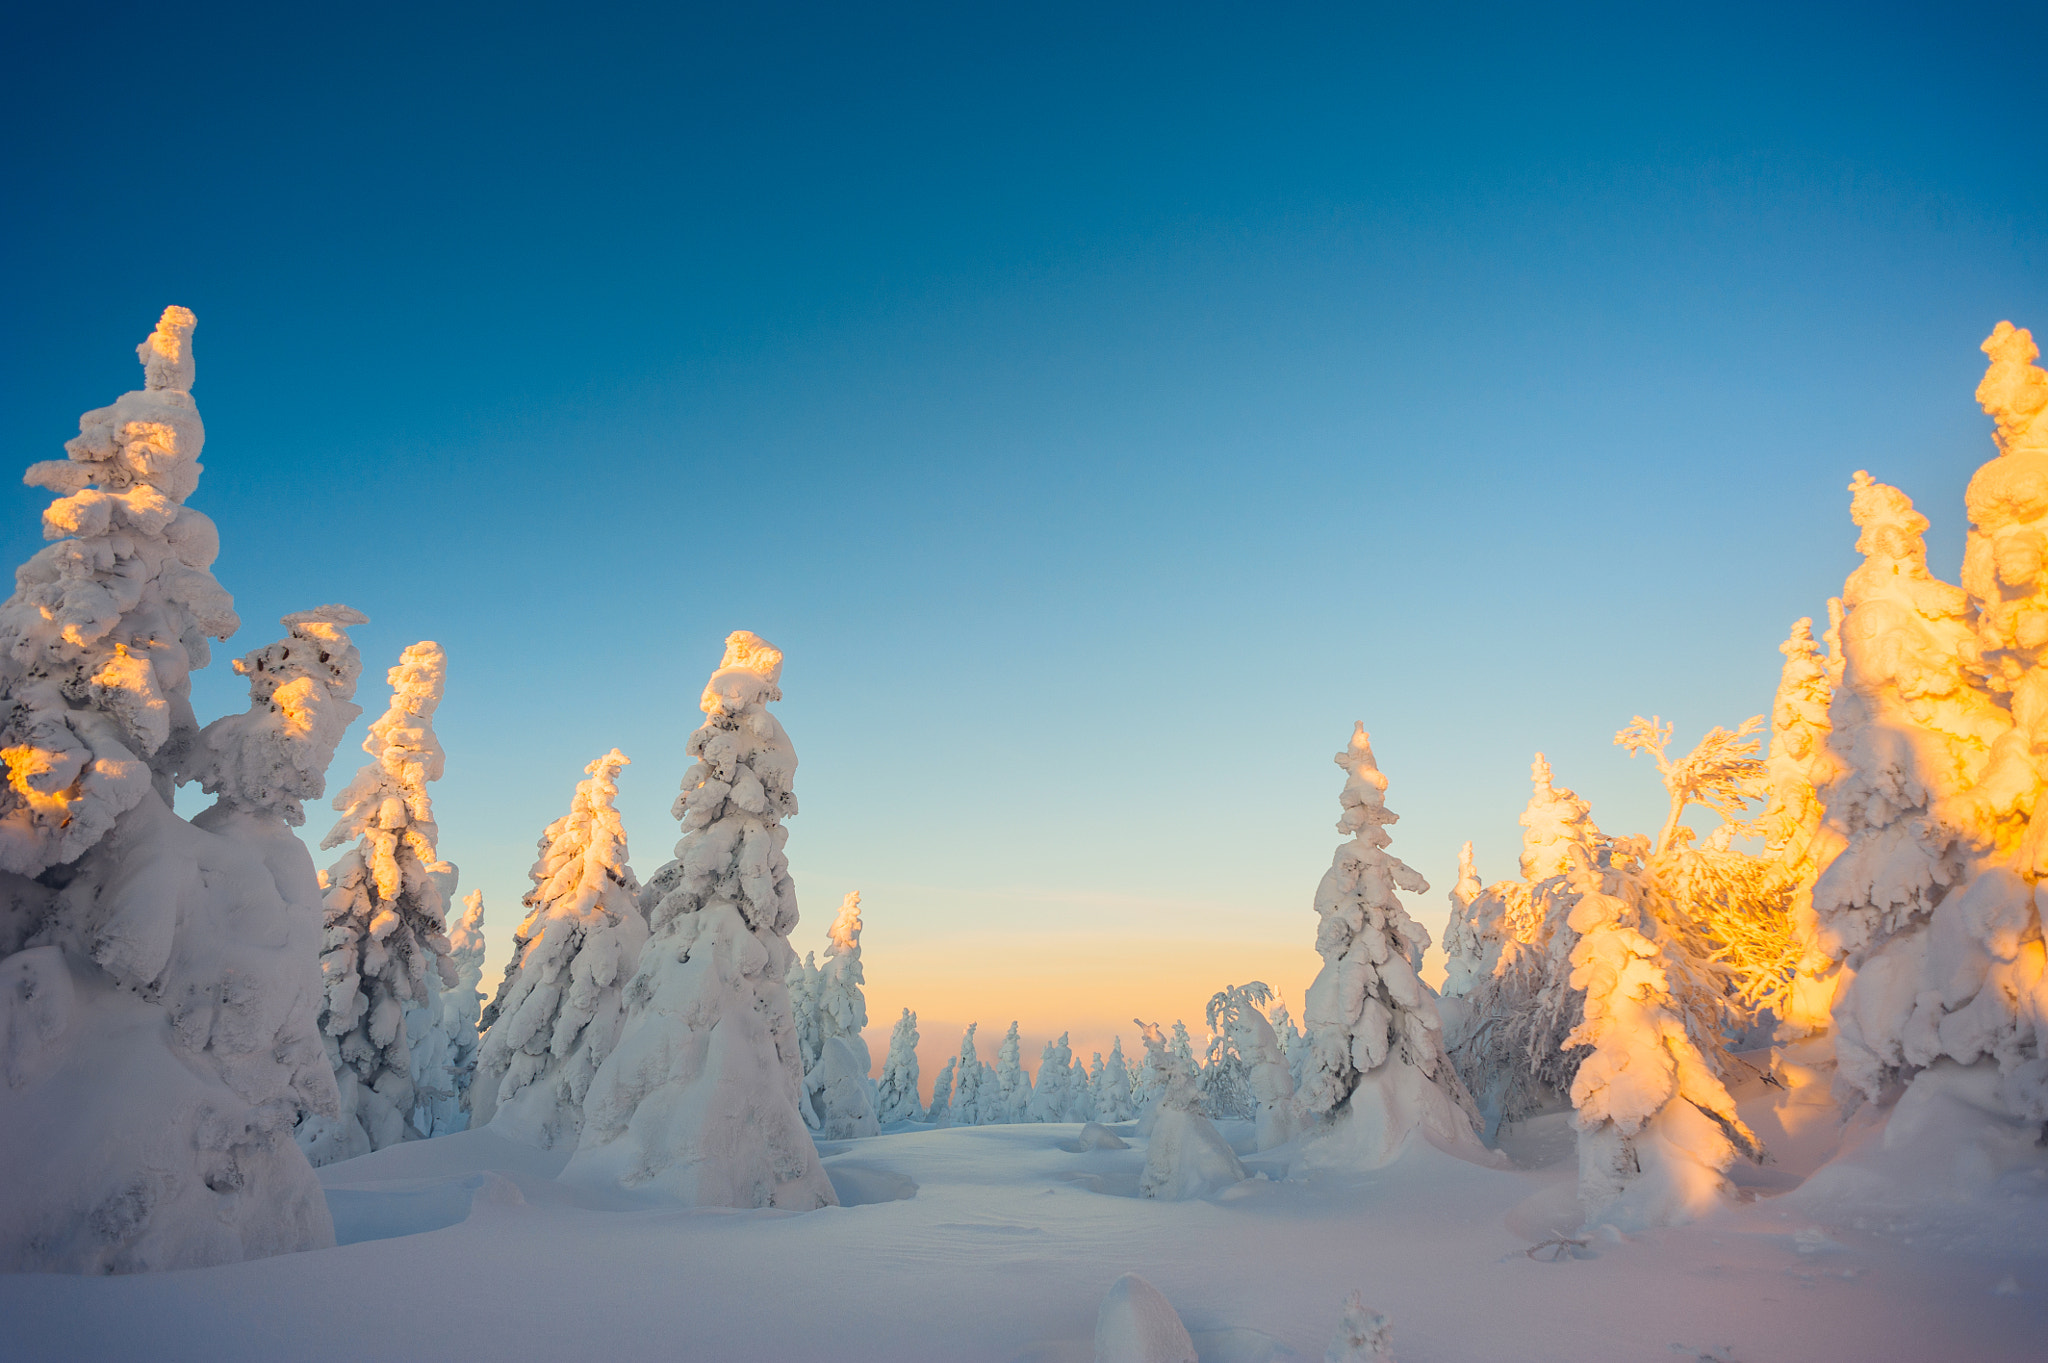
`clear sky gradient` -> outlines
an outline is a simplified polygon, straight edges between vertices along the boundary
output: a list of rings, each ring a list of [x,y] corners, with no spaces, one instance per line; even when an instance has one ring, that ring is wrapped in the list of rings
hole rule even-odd
[[[208,471],[193,501],[221,525],[219,574],[246,625],[194,687],[202,720],[246,704],[226,659],[276,637],[278,615],[333,599],[364,609],[365,723],[384,705],[383,669],[419,637],[449,649],[441,848],[487,898],[496,982],[537,837],[597,753],[624,748],[623,808],[643,877],[666,860],[697,696],[729,630],[750,627],[787,651],[781,714],[802,759],[790,849],[811,950],[845,890],[865,892],[870,1009],[880,1035],[905,1003],[922,1013],[926,1075],[978,1017],[987,1057],[1009,1019],[1097,1048],[1135,1013],[1191,1021],[1218,987],[1261,974],[1295,1005],[1314,969],[1312,893],[1336,842],[1337,748],[1363,718],[1391,781],[1395,849],[1433,882],[1414,910],[1436,932],[1465,837],[1489,880],[1513,873],[1530,755],[1540,748],[1610,830],[1654,830],[1663,803],[1654,772],[1609,744],[1634,712],[1674,719],[1682,742],[1767,708],[1789,623],[1819,613],[1855,560],[1845,484],[1858,467],[1905,488],[1931,518],[1936,569],[1955,574],[1966,478],[1992,449],[1971,395],[1994,322],[2048,327],[2048,159],[2040,106],[2041,5],[1609,8],[1306,6],[182,6],[12,6],[1,31],[4,436],[18,466],[57,455],[78,414],[137,384],[132,349],[167,303],[193,307]],[[10,563],[35,550],[42,492],[0,492]],[[331,784],[361,762],[356,726]]]

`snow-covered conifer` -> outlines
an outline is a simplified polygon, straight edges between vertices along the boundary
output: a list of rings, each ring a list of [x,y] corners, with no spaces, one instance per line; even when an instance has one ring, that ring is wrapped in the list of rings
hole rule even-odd
[[[1026,1121],[1032,1094],[1032,1081],[1022,1066],[1019,1024],[1013,1020],[999,1046],[995,1080],[997,1097],[995,1122],[1016,1123]]]
[[[1257,1149],[1266,1150],[1285,1143],[1296,1136],[1294,1101],[1295,1089],[1291,1069],[1273,1027],[1259,1007],[1275,997],[1264,982],[1255,981],[1227,988],[1210,999],[1207,1018],[1212,1029],[1220,1026],[1230,1039],[1236,1056],[1245,1066],[1249,1096],[1255,1107]]]
[[[1874,1097],[1893,1077],[1942,1054],[1938,1032],[1943,1003],[1927,982],[1928,924],[1980,861],[1972,833],[1998,820],[1988,811],[2003,802],[1996,778],[1980,789],[1980,775],[2011,729],[2010,717],[1970,678],[1964,658],[1977,647],[1965,592],[1930,576],[1923,537],[1928,523],[1902,492],[1858,473],[1850,486],[1863,563],[1845,581],[1840,635],[1845,667],[1831,707],[1829,743],[1845,769],[1824,795],[1829,821],[1846,844],[1820,876],[1812,892],[1821,948],[1838,965],[1832,1014],[1839,1081],[1847,1091]],[[1983,897],[1994,908],[2023,896],[2024,885],[1987,878]],[[2023,762],[2001,764],[2015,773]]]
[[[862,1034],[867,1022],[860,940],[862,928],[858,891],[847,894],[830,930],[825,964],[818,976],[817,1016],[820,1035],[820,1057],[811,1086],[820,1133],[829,1139],[847,1139],[879,1134],[870,1053]]]
[[[1085,1065],[1076,1057],[1068,1082],[1068,1097],[1066,1110],[1058,1120],[1085,1123],[1099,1120],[1097,1097],[1101,1090],[1104,1062],[1101,1052],[1094,1052],[1091,1064]]]
[[[808,1209],[837,1203],[801,1114],[802,1062],[786,984],[798,908],[784,853],[783,818],[794,813],[796,753],[766,703],[780,699],[781,652],[747,630],[728,635],[725,652],[700,701],[707,718],[686,747],[695,759],[673,809],[684,828],[674,871],[656,875],[666,888],[650,915],[651,937],[627,990],[627,1012],[618,1041],[585,1095],[583,1135],[561,1177],[570,1183],[655,1188],[693,1205]]]
[[[1387,852],[1387,827],[1399,817],[1385,806],[1386,779],[1375,764],[1362,722],[1336,761],[1346,772],[1338,831],[1353,836],[1339,847],[1315,897],[1320,923],[1316,945],[1325,963],[1308,992],[1305,1012],[1313,1052],[1299,1097],[1305,1116],[1341,1125],[1350,1160],[1376,1166],[1392,1159],[1413,1130],[1422,1129],[1433,1141],[1453,1147],[1477,1148],[1476,1109],[1443,1050],[1436,997],[1417,973],[1430,939],[1397,899],[1395,888],[1422,894],[1429,888],[1421,876]]]
[[[445,684],[445,653],[431,641],[410,645],[387,675],[393,699],[362,745],[372,758],[332,803],[343,815],[321,843],[331,849],[353,837],[357,843],[325,873],[323,974],[326,1000],[320,1022],[342,1101],[338,1119],[308,1115],[298,1124],[297,1139],[314,1164],[332,1163],[419,1136],[413,1118],[418,1101],[454,1095],[454,1079],[445,1069],[423,1075],[414,1071],[415,1043],[445,1062],[445,1049],[410,1031],[417,1022],[425,1034],[439,1031],[441,990],[458,983],[445,930],[446,895],[454,886],[456,869],[439,859],[427,783],[442,776],[444,755],[430,724]]]
[[[319,794],[357,672],[342,607],[293,618],[292,637],[243,659],[252,684],[249,714],[215,729],[204,753],[189,699],[189,675],[238,624],[229,597],[209,573],[219,545],[213,523],[183,502],[198,486],[203,428],[191,397],[193,314],[171,307],[139,348],[146,387],[83,417],[66,461],[35,464],[26,481],[60,494],[43,516],[47,545],[16,573],[16,591],[0,608],[0,972],[0,1151],[0,1270],[97,1274],[195,1267],[331,1245],[334,1230],[317,1180],[289,1133],[299,1111],[336,1112],[333,1077],[318,1039],[317,882],[310,857],[286,824],[298,801]],[[217,803],[188,824],[169,808],[174,779],[203,765],[216,780]],[[291,675],[279,689],[264,668],[290,654]]]
[[[1776,1002],[1782,1038],[1789,1039],[1827,1029],[1834,986],[1832,964],[1820,942],[1818,921],[1813,905],[1813,889],[1819,874],[1842,849],[1844,838],[1826,819],[1822,795],[1844,772],[1828,741],[1836,665],[1815,645],[1811,618],[1801,618],[1780,648],[1786,658],[1772,708],[1771,737],[1766,763],[1770,800],[1758,823],[1769,856],[1777,862],[1787,887],[1786,919],[1796,948],[1790,979]]]
[[[976,1125],[993,1119],[982,1114],[994,1105],[981,1093],[986,1068],[978,1057],[975,1038],[978,1023],[970,1023],[964,1032],[954,1072],[949,1106],[953,1122],[958,1125]]]
[[[1301,1075],[1311,1050],[1304,1034],[1294,1021],[1286,1005],[1277,998],[1269,1018],[1287,1061],[1292,1081],[1297,1090],[1300,1085]]]
[[[937,1126],[949,1125],[953,1122],[952,1105],[956,1060],[949,1057],[935,1079],[931,1103],[925,1114],[925,1121]]]
[[[1066,1120],[1071,1103],[1072,1054],[1069,1034],[1063,1032],[1057,1041],[1048,1041],[1043,1048],[1038,1073],[1032,1083],[1024,1119],[1033,1122],[1058,1122]]]
[[[1256,1114],[1251,1092],[1248,1063],[1237,1052],[1230,1036],[1213,1031],[1207,1043],[1202,1061],[1199,1082],[1206,1113],[1216,1119],[1249,1120]]]
[[[483,959],[486,953],[483,900],[481,890],[471,892],[463,898],[464,911],[449,932],[450,947],[449,958],[457,973],[457,985],[442,994],[443,1030],[453,1048],[452,1070],[458,1091],[453,1113],[437,1102],[430,1135],[467,1129],[477,1053],[480,1043]]]
[[[919,1096],[919,1064],[915,1048],[919,1039],[916,1014],[906,1007],[892,1030],[890,1045],[879,1084],[878,1120],[885,1125],[899,1122],[924,1120],[927,1112]]]
[[[1832,1014],[1841,1086],[1873,1098],[1890,1082],[1944,1057],[1966,1066],[1988,1057],[2000,1072],[1996,1095],[2013,1117],[2048,1124],[2048,979],[2040,964],[2041,919],[2033,888],[2048,866],[2048,716],[2048,572],[2041,547],[2048,524],[2048,381],[2031,334],[2002,321],[1983,345],[1991,361],[1976,398],[1993,420],[1998,455],[1977,470],[1965,495],[1970,518],[1960,591],[1927,578],[1921,535],[1926,523],[1898,493],[1859,474],[1852,510],[1864,531],[1857,544],[1869,557],[1844,586],[1844,678],[1836,692],[1831,741],[1850,771],[1824,794],[1829,818],[1849,844],[1821,876],[1813,894],[1822,948],[1842,966]],[[1956,642],[1957,615],[1966,615],[1968,639]]]
[[[1203,1112],[1198,1078],[1185,1059],[1169,1046],[1156,1024],[1139,1023],[1147,1051],[1147,1067],[1161,1074],[1160,1093],[1146,1147],[1146,1167],[1140,1183],[1141,1196],[1163,1200],[1184,1200],[1203,1197],[1244,1180],[1245,1171],[1233,1152]]]
[[[1457,1011],[1461,1035],[1452,1057],[1461,1079],[1477,1100],[1489,1138],[1502,1121],[1523,1116],[1567,1095],[1581,1053],[1564,1042],[1579,1021],[1583,995],[1570,986],[1570,952],[1577,939],[1568,922],[1577,895],[1563,873],[1579,855],[1597,861],[1608,842],[1590,817],[1590,806],[1571,790],[1555,786],[1550,766],[1540,752],[1532,763],[1532,795],[1520,821],[1525,831],[1519,882],[1500,882],[1485,889],[1473,907],[1473,918],[1487,926],[1492,969],[1480,977]]]
[[[471,1106],[474,1122],[511,1139],[545,1150],[574,1142],[581,1130],[584,1099],[600,1065],[616,1043],[623,1016],[623,992],[649,934],[636,902],[640,887],[631,868],[626,834],[616,806],[618,775],[629,759],[615,749],[586,765],[567,814],[551,822],[538,840],[538,857],[528,873],[533,887],[521,901],[528,912],[517,930],[505,975],[486,1013]]]
[[[1719,1043],[1726,1004],[1719,980],[1688,947],[1673,911],[1657,912],[1655,882],[1646,869],[1649,849],[1639,838],[1614,842],[1606,868],[1594,866],[1581,854],[1565,872],[1579,894],[1570,916],[1578,938],[1571,955],[1573,987],[1585,992],[1583,1019],[1567,1044],[1591,1048],[1576,1071],[1572,1091],[1580,1154],[1580,1206],[1588,1218],[1639,1227],[1689,1219],[1710,1207],[1727,1186],[1723,1174],[1738,1154],[1761,1159],[1761,1148],[1740,1118],[1721,1077],[1729,1062]]]
[[[1121,1040],[1118,1036],[1113,1039],[1112,1051],[1104,1062],[1102,1072],[1094,1094],[1097,1121],[1111,1123],[1131,1120],[1136,1114],[1134,1103],[1134,1082],[1121,1046]]]

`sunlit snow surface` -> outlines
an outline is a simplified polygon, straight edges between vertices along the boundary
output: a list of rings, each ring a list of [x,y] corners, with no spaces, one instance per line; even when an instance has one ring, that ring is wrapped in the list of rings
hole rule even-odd
[[[106,1279],[0,1276],[0,1355],[10,1359],[358,1360],[389,1355],[379,1343],[402,1339],[409,1359],[1088,1361],[1103,1294],[1127,1271],[1156,1285],[1183,1319],[1205,1363],[1320,1359],[1350,1291],[1390,1317],[1399,1360],[1632,1361],[2039,1360],[2048,1322],[2048,1155],[1998,1144],[1965,1109],[1979,1076],[1962,1074],[1892,1114],[1893,1136],[1868,1120],[1843,1129],[1815,1073],[1792,1067],[1788,1090],[1751,1080],[1738,1091],[1745,1116],[1780,1163],[1737,1173],[1758,1199],[1688,1226],[1558,1248],[1557,1260],[1530,1258],[1530,1246],[1577,1225],[1569,1114],[1541,1117],[1505,1132],[1504,1147],[1534,1168],[1492,1171],[1419,1145],[1382,1171],[1283,1182],[1294,1146],[1254,1154],[1251,1123],[1223,1124],[1255,1178],[1208,1200],[1163,1204],[1135,1198],[1146,1151],[1123,1124],[1128,1149],[1081,1149],[1077,1124],[915,1129],[821,1147],[843,1206],[804,1213],[676,1209],[553,1182],[562,1159],[477,1131],[392,1148],[322,1169],[342,1246],[211,1269]]]

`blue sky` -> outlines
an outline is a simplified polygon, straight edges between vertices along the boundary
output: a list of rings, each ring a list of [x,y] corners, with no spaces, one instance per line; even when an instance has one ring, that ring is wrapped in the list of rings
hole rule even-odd
[[[0,43],[6,138],[4,433],[20,464],[54,456],[78,414],[135,385],[132,347],[167,302],[195,309],[208,471],[194,502],[217,520],[244,629],[194,689],[202,719],[244,704],[226,658],[275,637],[279,614],[333,599],[364,609],[366,723],[401,646],[431,636],[450,650],[442,846],[491,904],[494,979],[533,845],[590,758],[616,744],[633,756],[622,798],[642,875],[664,861],[696,698],[726,631],[751,627],[788,652],[782,713],[803,761],[790,849],[812,949],[844,889],[866,891],[874,1010],[925,1004],[927,1047],[950,1047],[962,989],[1031,1035],[1200,1002],[1255,964],[1294,997],[1313,968],[1311,895],[1335,842],[1336,750],[1362,717],[1392,782],[1396,848],[1437,887],[1414,906],[1434,926],[1464,837],[1489,880],[1512,872],[1530,753],[1542,748],[1610,830],[1654,829],[1662,792],[1608,740],[1637,711],[1676,720],[1681,741],[1766,708],[1790,621],[1820,611],[1854,561],[1845,485],[1857,467],[1905,487],[1930,517],[1936,569],[1954,576],[1966,479],[1991,449],[1972,395],[1992,324],[2048,325],[2040,8],[1725,7],[1690,15],[1610,8],[1040,7],[353,7],[323,11],[106,5],[9,11]],[[15,488],[0,507],[12,562],[34,551],[43,494]],[[1100,996],[1099,1017],[1045,976],[1062,960]]]

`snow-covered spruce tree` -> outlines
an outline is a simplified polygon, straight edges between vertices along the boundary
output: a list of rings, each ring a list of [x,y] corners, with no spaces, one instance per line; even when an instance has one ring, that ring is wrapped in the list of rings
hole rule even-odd
[[[1710,1208],[1728,1188],[1723,1174],[1738,1154],[1760,1161],[1762,1149],[1740,1118],[1721,1077],[1730,1063],[1720,1039],[1728,1017],[1722,976],[1699,959],[1674,925],[1683,920],[1683,908],[1656,901],[1661,891],[1647,865],[1648,848],[1641,838],[1615,840],[1603,868],[1578,852],[1565,873],[1579,894],[1570,916],[1578,938],[1572,950],[1572,985],[1585,993],[1583,1017],[1568,1044],[1591,1048],[1577,1069],[1572,1088],[1580,1158],[1579,1205],[1588,1219],[1635,1227],[1686,1221]]]
[[[467,1129],[481,1027],[483,958],[486,952],[482,891],[473,891],[463,898],[464,911],[449,932],[449,958],[457,973],[457,985],[442,995],[444,1033],[449,1037],[454,1054],[452,1069],[458,1091],[453,1115],[437,1102],[431,1135]]]
[[[349,705],[357,666],[339,607],[292,618],[290,637],[243,659],[252,694],[249,713],[198,731],[187,677],[238,624],[230,599],[209,572],[219,541],[209,518],[182,503],[198,485],[203,428],[191,397],[193,314],[171,307],[139,349],[146,387],[84,417],[63,461],[33,465],[25,481],[59,494],[42,519],[49,544],[22,567],[0,614],[0,945],[0,1141],[0,1270],[99,1274],[196,1267],[331,1245],[334,1231],[317,1180],[289,1133],[299,1111],[336,1111],[334,1083],[318,1040],[317,883],[310,857],[288,827],[304,797],[317,796]],[[219,801],[189,824],[169,808],[174,779],[205,768]]]
[[[574,1143],[581,1129],[583,1104],[592,1080],[619,1037],[625,982],[632,976],[649,933],[636,903],[640,887],[630,865],[627,838],[616,806],[618,774],[630,760],[616,748],[586,765],[567,814],[551,822],[538,840],[538,857],[528,873],[533,886],[521,901],[528,912],[516,932],[505,975],[483,1019],[484,1032],[471,1103],[474,1121],[506,1137],[544,1150]]]
[[[443,1070],[427,1076],[414,1073],[414,1023],[426,1034],[440,1027],[440,991],[458,983],[445,931],[446,895],[455,887],[456,869],[439,859],[427,783],[442,776],[444,757],[430,723],[445,685],[445,652],[426,640],[408,647],[386,677],[394,692],[388,709],[372,726],[362,748],[373,757],[332,801],[342,816],[322,841],[327,850],[354,837],[356,844],[324,874],[324,943],[321,960],[326,996],[320,1024],[342,1100],[339,1117],[303,1116],[296,1139],[316,1166],[349,1158],[420,1136],[412,1120],[419,1100],[454,1094],[454,1077]],[[426,1051],[445,1060],[444,1049],[429,1044]]]
[[[1840,635],[1845,667],[1831,707],[1829,744],[1845,770],[1824,793],[1827,817],[1846,845],[1821,874],[1812,892],[1821,948],[1836,965],[1832,1011],[1838,1087],[1873,1099],[1892,1079],[1941,1055],[1939,1028],[1943,1004],[1928,982],[1929,925],[1941,907],[1983,862],[1973,832],[1994,822],[1987,811],[2005,803],[1997,779],[1981,790],[1978,778],[2011,729],[2010,718],[1969,675],[1966,662],[1978,649],[1964,592],[1930,576],[1923,539],[1928,524],[1904,494],[1859,472],[1850,487],[1863,561],[1846,579]],[[1991,900],[2016,899],[2023,886],[1993,875],[1983,883]],[[2009,776],[2022,764],[2002,763]]]
[[[561,1177],[570,1183],[657,1189],[692,1205],[808,1209],[837,1203],[800,1112],[801,1059],[785,981],[792,954],[787,938],[799,917],[783,849],[787,834],[780,821],[795,812],[795,751],[766,703],[780,699],[781,652],[747,630],[733,633],[700,701],[707,718],[686,746],[695,759],[673,809],[684,828],[674,873],[657,872],[656,882],[668,887],[650,914],[651,936],[627,990],[627,1012],[619,1040],[585,1095],[583,1135]]]
[[[1121,1046],[1121,1038],[1113,1037],[1112,1051],[1103,1064],[1103,1070],[1093,1096],[1096,1112],[1095,1120],[1106,1124],[1131,1120],[1136,1114],[1134,1103],[1134,1082]]]
[[[1160,1093],[1146,1147],[1146,1167],[1140,1183],[1141,1196],[1163,1200],[1185,1200],[1203,1197],[1241,1181],[1247,1176],[1235,1155],[1203,1112],[1197,1076],[1187,1062],[1170,1048],[1156,1024],[1138,1022],[1147,1048],[1147,1066],[1161,1075]]]
[[[1532,796],[1520,820],[1525,830],[1520,882],[1499,882],[1483,891],[1474,916],[1498,925],[1498,956],[1466,997],[1461,1013],[1461,1036],[1451,1057],[1460,1077],[1477,1101],[1489,1140],[1503,1121],[1516,1119],[1566,1098],[1582,1051],[1565,1043],[1579,1021],[1584,995],[1570,986],[1570,951],[1576,940],[1568,918],[1577,896],[1563,873],[1580,853],[1596,861],[1608,842],[1590,817],[1590,806],[1571,790],[1554,786],[1551,766],[1539,752],[1532,765]]]
[[[1269,1018],[1287,1061],[1294,1086],[1298,1090],[1302,1072],[1311,1050],[1303,1033],[1295,1024],[1286,1004],[1277,997]]]
[[[2030,333],[2002,322],[1983,345],[1991,362],[1976,397],[1993,421],[1998,454],[1974,474],[1965,497],[1971,523],[1962,568],[1969,638],[1951,652],[1953,588],[1924,578],[1923,519],[1899,510],[1860,474],[1856,493],[1891,521],[1891,543],[1875,544],[1868,524],[1858,547],[1872,556],[1845,585],[1844,678],[1832,714],[1835,746],[1852,770],[1826,794],[1829,821],[1844,826],[1849,843],[1814,890],[1823,948],[1842,965],[1833,1009],[1839,1087],[1875,1099],[1889,1083],[1945,1059],[1966,1067],[1988,1058],[1998,1071],[1994,1098],[2013,1118],[2048,1124],[2048,976],[2034,886],[2048,865],[2043,756],[2048,741],[2048,571],[2042,549],[2048,525],[2048,381]],[[1872,570],[1879,554],[1900,564],[1888,580]],[[1889,638],[1878,632],[1887,614],[1900,617]]]
[[[822,976],[812,952],[799,959],[792,948],[790,967],[783,980],[789,996],[803,1078],[800,1095],[800,1112],[810,1130],[815,1133],[820,1125],[817,1102],[817,1085],[821,1078],[819,1067],[823,1051],[823,1032],[819,1007],[822,988]],[[650,903],[642,906],[651,912]]]
[[[919,1065],[916,1048],[919,1037],[916,1014],[906,1006],[893,1029],[879,1084],[878,1121],[884,1125],[925,1120],[927,1111],[919,1098]]]
[[[1291,1069],[1274,1029],[1259,1007],[1274,999],[1271,989],[1259,980],[1240,986],[1231,986],[1213,996],[1208,1005],[1208,1025],[1213,1029],[1221,1028],[1246,1067],[1249,1095],[1255,1106],[1257,1148],[1264,1151],[1292,1140],[1296,1133],[1294,1085]]]
[[[1057,1041],[1048,1041],[1043,1048],[1038,1073],[1032,1085],[1024,1119],[1032,1122],[1047,1123],[1065,1121],[1072,1101],[1071,1085],[1073,1060],[1069,1034],[1063,1032]]]
[[[1843,766],[1828,744],[1837,661],[1821,653],[1811,633],[1811,618],[1801,618],[1780,648],[1786,658],[1772,708],[1771,738],[1765,767],[1770,801],[1756,824],[1787,888],[1786,921],[1795,946],[1790,979],[1772,1005],[1779,1016],[1779,1038],[1789,1040],[1827,1029],[1834,986],[1832,964],[1821,944],[1812,893],[1819,874],[1843,848],[1842,834],[1826,821],[1822,795],[1843,773]]]
[[[1473,912],[1485,895],[1473,861],[1473,843],[1468,840],[1461,847],[1458,879],[1450,894],[1451,912],[1447,920],[1443,945],[1446,962],[1446,981],[1441,993],[1446,1036],[1454,1045],[1458,1035],[1452,1024],[1452,1000],[1461,999],[1491,972],[1491,966],[1498,957],[1501,927],[1498,918],[1483,918]]]
[[[1096,1096],[1100,1093],[1104,1064],[1102,1053],[1094,1052],[1091,1065],[1084,1065],[1076,1058],[1068,1083],[1067,1106],[1059,1121],[1084,1123],[1099,1120]]]
[[[859,892],[848,893],[830,929],[826,960],[819,976],[818,1012],[820,1033],[820,1058],[810,1084],[821,1134],[828,1139],[849,1139],[879,1134],[871,1054],[862,1033],[867,1023],[860,941],[862,927]]]
[[[1220,1032],[1212,1031],[1205,1048],[1199,1080],[1205,1112],[1214,1119],[1249,1120],[1255,1116],[1255,1104],[1251,1094],[1249,1064],[1238,1054],[1230,1037]]]
[[[1013,1020],[999,1046],[995,1080],[997,1097],[996,1114],[991,1120],[1006,1123],[1020,1123],[1026,1121],[1032,1092],[1032,1082],[1022,1065],[1019,1023]]]
[[[1338,848],[1314,901],[1320,920],[1316,946],[1325,963],[1305,997],[1307,1028],[1313,1050],[1299,1098],[1302,1115],[1326,1126],[1318,1141],[1320,1158],[1376,1168],[1392,1160],[1415,1130],[1449,1151],[1480,1153],[1475,1106],[1444,1052],[1435,995],[1417,973],[1429,936],[1407,913],[1394,892],[1426,893],[1424,878],[1386,851],[1390,838],[1385,829],[1399,817],[1385,806],[1386,779],[1376,766],[1362,722],[1336,761],[1346,772],[1338,831],[1352,836]]]
[[[956,1059],[948,1058],[935,1079],[931,1102],[923,1119],[936,1126],[950,1125],[953,1121],[952,1106]]]
[[[981,1091],[986,1068],[979,1059],[975,1039],[977,1022],[968,1025],[963,1035],[955,1069],[949,1103],[952,1121],[958,1126],[982,1124],[985,1104]]]

